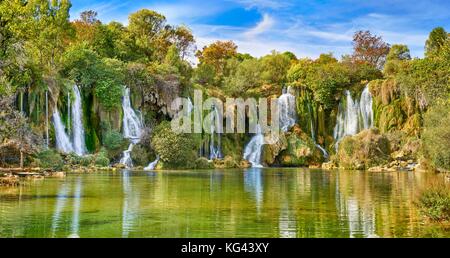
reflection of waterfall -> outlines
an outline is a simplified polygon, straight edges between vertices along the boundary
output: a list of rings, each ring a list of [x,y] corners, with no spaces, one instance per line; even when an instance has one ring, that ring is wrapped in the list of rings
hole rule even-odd
[[[123,134],[124,138],[129,139],[131,142],[128,149],[123,152],[123,156],[120,161],[120,163],[126,165],[128,168],[133,166],[131,158],[131,152],[133,148],[134,144],[139,142],[142,130],[142,123],[139,117],[133,109],[131,105],[130,94],[130,89],[126,87],[124,94],[122,102],[123,114]]]
[[[73,212],[71,225],[69,238],[79,238],[79,224],[80,220],[79,218],[81,202],[81,197],[82,183],[81,178],[78,178],[76,183],[74,195],[73,206]]]
[[[122,221],[122,237],[124,238],[129,237],[129,234],[132,230],[138,213],[139,207],[139,196],[135,193],[133,191],[131,180],[130,171],[127,170],[122,173],[123,194],[124,194],[123,200]]]
[[[160,157],[158,155],[155,160],[148,165],[148,166],[143,169],[147,171],[150,170],[154,170],[156,166],[159,161]]]
[[[218,120],[222,118],[219,114],[218,110],[214,105],[212,108],[213,114],[213,116],[211,116],[211,129],[210,142],[209,140],[210,145],[209,147],[210,153],[209,158],[210,160],[214,159],[218,159],[222,158],[221,147],[221,134],[219,128],[216,127],[222,123]],[[215,140],[215,135],[217,135],[217,140]]]
[[[257,130],[256,135],[252,137],[252,138],[245,148],[243,157],[244,159],[249,161],[252,165],[252,167],[263,167],[261,164],[261,160],[262,148],[265,142],[264,141],[264,136],[261,129],[260,125],[258,123],[257,128]]]
[[[288,87],[287,90],[283,90],[283,94],[278,98],[278,106],[280,125],[281,131],[285,132],[287,131],[295,124],[296,120],[296,111],[295,96],[290,93],[291,89],[292,88]]]
[[[334,137],[337,143],[344,137],[348,135],[354,135],[363,129],[367,129],[373,126],[372,96],[367,85],[363,91],[360,98],[359,102],[352,99],[350,91],[346,90],[345,93],[345,99],[342,99],[339,105],[337,118],[336,125],[334,129]],[[337,149],[338,144],[335,145]]]
[[[73,152],[74,150],[73,146],[65,130],[65,126],[62,122],[58,109],[55,108],[55,110],[53,114],[53,119],[55,131],[56,145],[58,150],[67,153]]]
[[[258,168],[251,168],[253,169],[249,169],[244,172],[244,187],[245,191],[246,191],[253,194],[256,202],[256,206],[258,211],[260,210],[263,199],[263,191],[262,170]]]
[[[47,149],[49,146],[49,117],[48,100],[48,91],[45,91],[45,111],[46,119],[45,123],[46,127],[46,144],[45,142]]]
[[[284,203],[282,208],[281,208],[279,220],[279,232],[280,238],[295,238],[297,234],[297,225],[295,216],[293,216],[291,212],[287,203]]]
[[[79,89],[75,84],[73,88],[75,99],[72,105],[72,116],[73,144],[74,150],[76,154],[81,155],[85,154],[86,152],[85,139],[84,134],[84,130],[82,120],[82,112],[83,114],[82,106],[82,102],[81,95]]]
[[[62,212],[65,206],[67,201],[67,197],[69,190],[67,184],[62,184],[61,188],[58,193],[57,195],[57,199],[54,213],[52,217],[52,224],[51,228],[52,232],[52,237],[55,237],[56,230],[58,229],[58,224],[60,223],[61,215]]]
[[[359,207],[358,202],[355,198],[348,198],[347,203],[347,207],[350,238],[361,236],[371,238],[378,237],[375,232],[375,217],[373,211],[370,206],[365,209],[365,207]]]

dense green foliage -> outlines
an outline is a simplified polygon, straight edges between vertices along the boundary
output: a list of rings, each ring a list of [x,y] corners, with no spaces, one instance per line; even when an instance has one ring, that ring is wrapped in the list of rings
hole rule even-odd
[[[441,222],[450,221],[450,189],[449,185],[444,182],[433,182],[422,190],[419,196],[417,204],[420,208],[422,213],[431,220],[434,221]]]
[[[54,150],[50,149],[39,152],[36,156],[35,163],[37,164],[34,164],[43,168],[57,170],[61,170],[63,167],[64,163],[63,159],[59,153]]]
[[[450,109],[448,105],[440,105],[432,107],[426,114],[424,124],[423,141],[424,147],[426,154],[430,159],[432,163],[435,167],[447,170],[450,170],[450,153],[449,149],[450,143]]]
[[[172,131],[170,122],[164,121],[154,129],[152,139],[151,146],[160,157],[161,160],[169,167],[183,167],[187,168],[194,167],[194,163],[196,159],[197,155],[197,147],[199,146],[199,142],[196,139],[196,134],[178,134]]]

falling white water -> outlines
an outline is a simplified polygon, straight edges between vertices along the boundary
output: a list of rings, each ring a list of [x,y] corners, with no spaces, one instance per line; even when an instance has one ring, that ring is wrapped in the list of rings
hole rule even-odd
[[[46,91],[45,94],[45,103],[46,119],[46,146],[48,149],[49,145],[49,121],[48,98],[48,91]]]
[[[262,148],[265,142],[264,141],[264,136],[261,129],[260,125],[258,123],[257,127],[257,131],[256,135],[252,138],[245,148],[243,158],[248,161],[252,164],[252,167],[263,167],[261,163],[261,160]]]
[[[74,84],[73,88],[75,99],[73,103],[72,104],[72,122],[73,140],[73,144],[74,150],[77,155],[84,155],[86,152],[85,140],[84,131],[82,120],[82,112],[83,114],[82,105],[82,101],[80,92],[79,88],[75,85]]]
[[[124,138],[130,139],[136,141],[136,144],[139,140],[141,135],[142,125],[142,123],[139,117],[131,106],[130,93],[130,89],[126,87],[124,94],[122,102],[122,106],[124,114],[123,117],[123,132]]]
[[[373,105],[372,97],[371,93],[370,93],[368,85],[364,88],[364,89],[361,95],[360,102],[360,110],[363,123],[364,129],[370,128],[373,124],[373,114],[372,103]]]
[[[128,167],[133,167],[131,156],[131,152],[135,144],[139,142],[142,131],[142,122],[139,117],[134,110],[131,105],[130,92],[129,88],[125,88],[124,94],[122,102],[123,113],[123,136],[131,141],[130,145],[129,145],[128,149],[123,152],[123,156],[120,161],[120,163],[125,165]]]
[[[334,129],[334,137],[336,141],[336,149],[340,140],[344,137],[350,135],[354,135],[363,129],[367,129],[373,126],[372,96],[371,95],[367,85],[360,96],[360,101],[353,101],[350,91],[346,90],[345,93],[346,98],[340,102],[338,110],[336,125]]]
[[[217,109],[214,105],[212,109],[214,113],[214,114],[211,118],[211,129],[210,144],[209,148],[210,150],[210,154],[209,158],[210,160],[214,159],[218,159],[222,158],[221,147],[221,135],[218,131],[216,127],[218,123],[218,119],[220,119],[220,116]],[[214,137],[216,133],[217,137],[217,142],[216,142]]]
[[[56,145],[57,149],[63,152],[68,153],[75,151],[69,137],[66,132],[64,124],[62,122],[58,109],[55,108],[55,110],[53,114],[53,119],[55,130]]]
[[[325,149],[320,145],[316,142],[315,135],[315,129],[312,117],[312,113],[310,105],[308,105],[309,110],[310,114],[310,123],[311,133],[311,137],[315,145],[322,153],[324,158],[326,159],[330,156],[329,155]]]
[[[295,96],[290,93],[290,87],[288,87],[287,90],[283,90],[283,94],[278,98],[278,105],[281,131],[285,132],[287,131],[295,124],[296,120],[296,111]]]
[[[133,167],[132,159],[131,157],[131,153],[133,149],[134,145],[135,144],[131,143],[130,144],[127,150],[123,151],[123,155],[120,161],[120,164],[124,164],[127,168]]]
[[[160,159],[160,158],[158,155],[155,160],[148,165],[148,166],[144,168],[145,171],[154,170],[156,166]]]

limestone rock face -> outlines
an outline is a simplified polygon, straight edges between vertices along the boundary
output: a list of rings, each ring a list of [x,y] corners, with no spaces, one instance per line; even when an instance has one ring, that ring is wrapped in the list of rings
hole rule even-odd
[[[380,134],[378,129],[372,128],[363,131],[353,136],[347,136],[340,142],[337,155],[338,157],[339,167],[345,169],[354,169],[356,170],[367,169],[371,167],[382,165],[388,162],[390,157],[390,144],[388,138],[385,136]]]
[[[284,134],[280,134],[277,138],[266,139],[266,142],[270,142],[273,144],[266,144],[263,146],[262,157],[262,163],[270,166],[276,162],[276,158],[280,153],[282,151],[286,149],[288,145],[287,139],[286,138]]]
[[[317,157],[320,157],[320,151],[316,149],[314,144],[310,137],[302,131],[298,125],[295,125],[290,131],[285,134],[287,144],[286,149],[282,150],[277,158],[278,163],[282,166],[290,167],[294,167],[307,166],[311,164],[316,162]]]

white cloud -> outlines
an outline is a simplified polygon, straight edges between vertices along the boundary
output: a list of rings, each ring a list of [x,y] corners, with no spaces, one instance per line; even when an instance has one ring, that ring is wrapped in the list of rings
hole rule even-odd
[[[291,5],[290,1],[264,0],[235,0],[233,1],[244,6],[247,8],[270,9],[278,9],[287,7]]]
[[[252,38],[265,32],[271,29],[273,26],[275,22],[275,20],[267,14],[265,14],[264,13],[263,18],[256,26],[249,30],[244,33],[245,36],[251,38]]]

